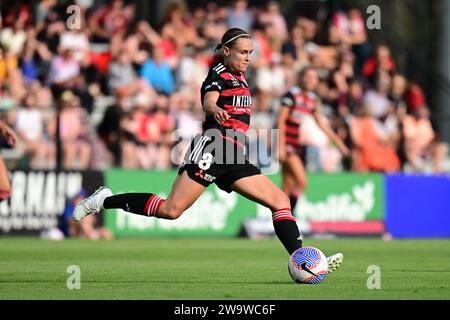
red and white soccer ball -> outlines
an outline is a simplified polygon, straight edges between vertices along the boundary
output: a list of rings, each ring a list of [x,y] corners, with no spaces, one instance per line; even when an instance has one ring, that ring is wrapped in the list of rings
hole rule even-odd
[[[296,250],[289,258],[288,267],[289,273],[291,277],[295,282],[300,283],[313,284],[317,284],[321,282],[325,279],[328,272],[328,266],[326,257],[323,252],[318,249],[314,247],[310,247],[306,246]]]

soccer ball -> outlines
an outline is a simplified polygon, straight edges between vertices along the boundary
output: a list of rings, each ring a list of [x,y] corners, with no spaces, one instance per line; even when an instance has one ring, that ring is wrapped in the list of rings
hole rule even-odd
[[[306,246],[298,249],[291,255],[289,259],[288,266],[289,273],[291,277],[295,282],[300,283],[313,284],[317,284],[321,282],[325,279],[328,272],[328,266],[326,256],[318,249],[310,246]]]

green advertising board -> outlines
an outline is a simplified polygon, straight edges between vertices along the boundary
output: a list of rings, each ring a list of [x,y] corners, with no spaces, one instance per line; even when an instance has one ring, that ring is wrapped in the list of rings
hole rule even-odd
[[[362,233],[377,233],[382,232],[384,215],[384,192],[382,175],[376,174],[363,175],[359,174],[311,174],[309,178],[309,187],[294,211],[303,232],[335,232],[340,230],[344,233],[353,233],[358,230]],[[146,217],[132,214],[119,210],[109,210],[105,216],[106,225],[116,236],[236,236],[242,228],[242,223],[249,218],[271,219],[271,211],[235,193],[226,193],[213,184],[202,195],[179,219],[173,221]],[[115,194],[126,192],[151,192],[166,198],[177,175],[177,171],[135,171],[114,169],[106,172],[105,180],[107,184]],[[280,185],[280,175],[269,176],[276,184]]]
[[[256,208],[255,204],[233,192],[229,194],[212,184],[193,205],[178,219],[173,221],[146,217],[127,213],[122,210],[109,210],[105,216],[105,224],[115,235],[122,236],[130,235],[137,236],[175,236],[179,235],[186,236],[234,236],[240,231],[242,219],[255,216]],[[177,171],[143,171],[109,170],[104,178],[114,194],[126,192],[152,192],[163,198],[166,198],[177,175]]]

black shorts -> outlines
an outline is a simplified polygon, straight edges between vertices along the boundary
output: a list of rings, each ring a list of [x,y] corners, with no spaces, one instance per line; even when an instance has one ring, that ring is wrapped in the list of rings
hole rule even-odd
[[[242,144],[232,139],[221,136],[216,136],[212,137],[206,133],[195,137],[186,153],[183,163],[179,170],[178,174],[182,174],[186,170],[189,177],[193,180],[206,187],[214,183],[221,189],[229,193],[232,192],[231,185],[238,180],[245,177],[261,174],[261,171],[255,166],[249,162],[245,154],[245,146]]]

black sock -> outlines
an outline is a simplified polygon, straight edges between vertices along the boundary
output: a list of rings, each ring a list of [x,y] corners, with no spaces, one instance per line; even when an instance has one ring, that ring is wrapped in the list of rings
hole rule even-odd
[[[302,247],[302,241],[298,227],[296,223],[296,219],[292,215],[290,210],[286,209],[283,209],[273,213],[273,223],[276,235],[290,255],[296,250]]]
[[[142,215],[151,216],[156,216],[159,207],[164,200],[157,196],[151,193],[125,193],[108,197],[104,200],[103,207],[107,209],[119,208],[131,213]]]

